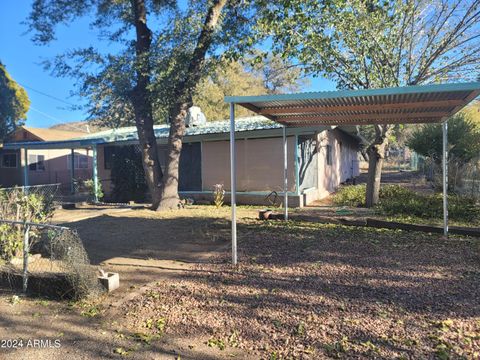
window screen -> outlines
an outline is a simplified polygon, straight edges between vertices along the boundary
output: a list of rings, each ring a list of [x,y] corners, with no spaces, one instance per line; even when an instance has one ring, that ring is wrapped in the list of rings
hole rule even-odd
[[[15,153],[5,153],[7,154],[3,154],[2,161],[2,167],[5,168],[16,168],[17,166],[17,154]]]

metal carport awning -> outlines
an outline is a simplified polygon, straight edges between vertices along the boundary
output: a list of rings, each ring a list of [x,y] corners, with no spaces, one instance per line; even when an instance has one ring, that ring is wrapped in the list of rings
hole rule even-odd
[[[230,103],[230,149],[231,171],[232,245],[232,263],[237,264],[236,196],[236,170],[235,131],[235,105],[239,105],[283,125],[284,183],[284,203],[285,219],[288,217],[287,160],[286,127],[308,127],[324,125],[332,126],[351,125],[407,124],[443,123],[443,150],[442,154],[443,182],[444,234],[448,236],[447,171],[447,119],[459,111],[480,94],[480,82],[466,83],[438,84],[378,89],[350,90],[252,96],[235,96],[225,97],[225,102]]]

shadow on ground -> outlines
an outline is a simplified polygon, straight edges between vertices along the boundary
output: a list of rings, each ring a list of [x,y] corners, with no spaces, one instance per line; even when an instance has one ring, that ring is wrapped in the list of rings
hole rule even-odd
[[[181,216],[174,218],[161,219],[130,216],[126,217],[117,214],[117,216],[106,215],[69,223],[68,226],[77,230],[83,242],[92,263],[97,264],[110,259],[119,257],[137,259],[176,260],[190,262],[204,261],[213,253],[218,253],[230,240],[229,225],[225,219],[202,217],[194,218]]]

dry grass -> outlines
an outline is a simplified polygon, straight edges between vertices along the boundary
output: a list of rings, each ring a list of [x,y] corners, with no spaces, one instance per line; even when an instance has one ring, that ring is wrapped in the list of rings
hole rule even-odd
[[[240,241],[240,266],[233,270],[229,264],[229,252],[225,251],[208,264],[201,265],[171,281],[161,281],[124,305],[121,320],[131,331],[149,335],[179,335],[192,338],[191,347],[199,345],[193,339],[199,337],[222,357],[240,349],[244,357],[269,359],[290,358],[420,358],[478,358],[480,354],[480,300],[479,240],[458,238],[446,240],[434,235],[302,223],[262,222],[251,219],[251,210],[241,210]],[[187,212],[205,217],[207,223],[211,207]]]

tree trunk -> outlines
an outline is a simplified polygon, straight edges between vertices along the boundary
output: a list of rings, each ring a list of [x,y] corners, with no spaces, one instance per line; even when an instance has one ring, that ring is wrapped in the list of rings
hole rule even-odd
[[[377,204],[379,200],[380,185],[383,162],[385,154],[385,149],[388,143],[388,132],[390,128],[388,125],[375,125],[375,130],[376,134],[374,142],[369,147],[367,151],[369,159],[369,163],[367,180],[366,199],[366,207],[371,207]]]
[[[136,84],[131,96],[134,109],[135,121],[142,153],[142,162],[146,180],[152,199],[152,207],[157,208],[161,195],[160,183],[163,175],[159,162],[157,144],[153,126],[154,124],[150,88],[150,76],[151,70],[149,61],[151,41],[151,32],[147,25],[145,2],[144,0],[132,0],[132,4],[135,23],[136,35]]]
[[[161,189],[160,201],[156,209],[160,210],[177,209],[179,205],[178,185],[179,177],[179,164],[183,137],[185,133],[185,119],[188,109],[192,104],[192,99],[193,93],[197,84],[201,79],[202,69],[206,54],[212,44],[215,29],[221,13],[226,3],[226,0],[216,0],[211,3],[208,9],[206,17],[186,74],[186,78],[175,88],[175,94],[174,98],[177,100],[170,110],[170,116],[171,122],[168,143],[168,149],[166,169],[163,179]]]
[[[172,113],[176,114],[171,123],[169,135],[167,159],[166,158],[167,163],[161,189],[160,202],[157,207],[157,210],[165,210],[178,208],[180,199],[178,193],[179,170],[180,158],[182,146],[182,140],[185,133],[185,119],[188,109],[191,105],[191,102],[179,104],[177,102],[171,112]]]

